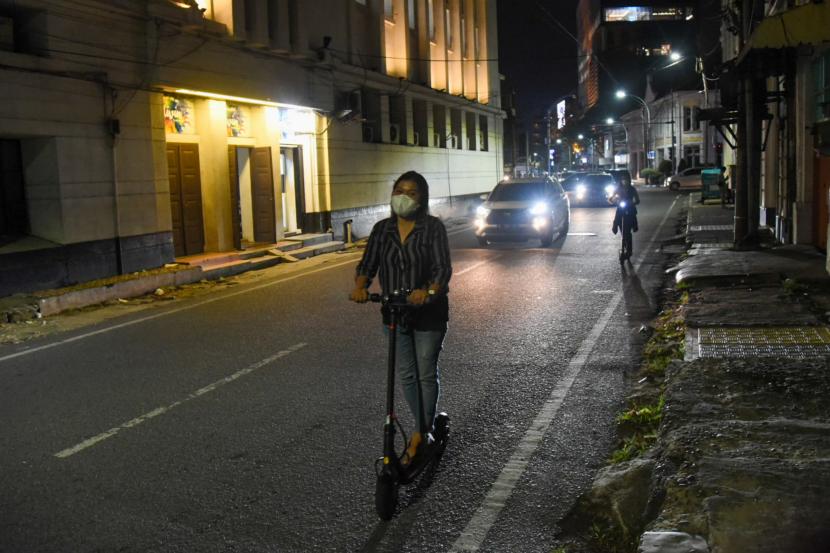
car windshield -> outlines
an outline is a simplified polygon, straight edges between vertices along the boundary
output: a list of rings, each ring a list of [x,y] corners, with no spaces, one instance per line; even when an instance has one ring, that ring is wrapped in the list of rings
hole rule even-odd
[[[520,183],[510,182],[502,182],[497,185],[490,195],[489,200],[494,202],[499,201],[532,201],[544,197],[544,182],[524,182]]]
[[[583,178],[582,183],[590,187],[604,187],[608,185],[615,185],[615,181],[611,175],[601,174],[595,174],[593,175],[587,175]]]
[[[573,190],[577,184],[581,182],[586,175],[582,173],[573,173],[568,175],[562,180],[561,184],[566,191]]]

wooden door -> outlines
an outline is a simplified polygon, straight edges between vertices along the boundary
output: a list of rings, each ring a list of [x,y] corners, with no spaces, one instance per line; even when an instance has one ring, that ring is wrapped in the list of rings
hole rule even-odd
[[[201,187],[198,148],[196,144],[167,144],[167,152],[169,183],[175,256],[191,255],[203,252],[204,248],[204,238]]]
[[[231,221],[232,227],[234,248],[238,250],[242,249],[242,226],[241,207],[239,183],[239,175],[237,147],[233,146],[229,146],[228,150],[229,170],[229,187],[231,203]]]
[[[252,149],[251,164],[252,203],[254,231],[254,241],[260,243],[276,243],[276,223],[274,186],[270,146]]]
[[[816,246],[826,252],[828,240],[827,234],[828,230],[828,202],[830,202],[830,157],[824,156],[816,155],[814,161],[814,202],[816,219],[815,223],[816,237]]]

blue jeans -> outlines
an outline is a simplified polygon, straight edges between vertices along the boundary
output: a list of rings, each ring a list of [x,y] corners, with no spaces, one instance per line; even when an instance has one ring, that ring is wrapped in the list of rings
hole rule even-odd
[[[405,398],[416,421],[419,421],[419,431],[423,433],[432,431],[440,392],[440,384],[438,359],[446,332],[446,325],[442,330],[428,331],[417,331],[398,326],[396,341],[396,369],[399,375]],[[387,335],[389,331],[385,326]]]

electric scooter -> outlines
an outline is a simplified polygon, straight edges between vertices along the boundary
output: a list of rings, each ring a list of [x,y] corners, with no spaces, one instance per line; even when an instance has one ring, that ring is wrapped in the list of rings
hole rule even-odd
[[[382,520],[390,520],[395,513],[398,497],[398,488],[415,480],[428,465],[439,460],[446,446],[449,434],[449,416],[442,412],[436,415],[431,439],[426,442],[424,453],[417,455],[406,464],[401,461],[405,453],[398,454],[396,447],[396,434],[399,430],[406,448],[406,434],[395,413],[394,404],[397,330],[403,311],[417,307],[407,302],[408,292],[400,291],[387,296],[376,294],[370,294],[370,301],[385,305],[390,313],[387,380],[386,417],[383,429],[383,456],[376,461],[375,466],[377,474],[375,497],[375,504],[378,515]]]
[[[631,225],[632,214],[631,213],[631,208],[626,200],[620,200],[617,207],[620,214],[620,226],[622,242],[618,260],[622,263],[630,259],[632,253],[633,241]]]

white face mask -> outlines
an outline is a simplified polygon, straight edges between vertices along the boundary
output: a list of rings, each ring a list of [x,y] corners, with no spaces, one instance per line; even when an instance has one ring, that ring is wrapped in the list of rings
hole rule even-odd
[[[398,217],[409,218],[417,211],[420,206],[417,202],[405,194],[400,194],[396,195],[393,195],[391,199],[391,206],[393,211]]]

